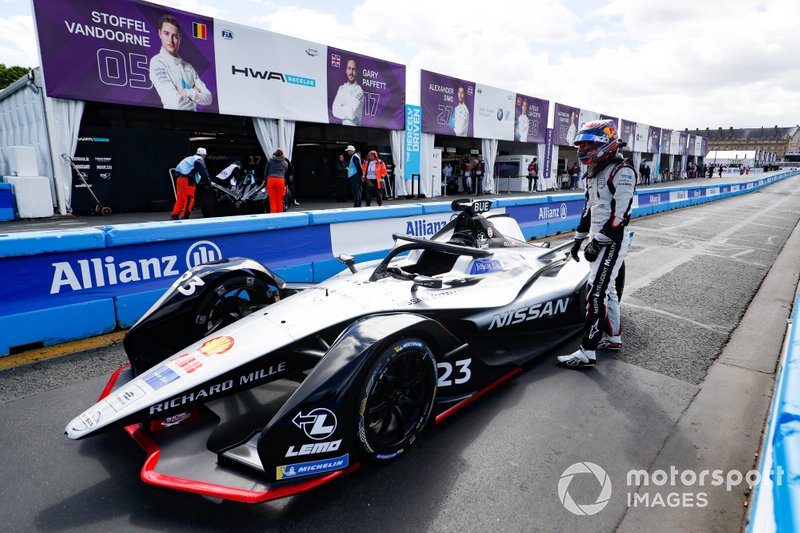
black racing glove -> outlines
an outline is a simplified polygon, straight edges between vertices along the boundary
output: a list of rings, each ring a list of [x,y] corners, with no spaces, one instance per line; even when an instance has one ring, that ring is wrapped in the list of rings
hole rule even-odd
[[[569,253],[572,258],[577,262],[581,261],[580,260],[579,255],[580,248],[584,239],[582,238],[575,238],[573,245]]]
[[[586,247],[584,251],[584,256],[588,262],[594,262],[597,258],[603,246],[598,240],[592,239]]]

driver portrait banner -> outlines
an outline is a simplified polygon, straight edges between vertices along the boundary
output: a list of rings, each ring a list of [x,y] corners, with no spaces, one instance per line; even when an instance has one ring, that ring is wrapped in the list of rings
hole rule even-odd
[[[553,141],[555,145],[564,146],[572,146],[578,130],[578,123],[580,115],[580,109],[562,104],[556,102],[554,113],[554,136]]]
[[[549,101],[542,99],[517,93],[515,105],[515,121],[514,140],[521,142],[538,143],[544,143],[545,139],[549,110]]]
[[[422,132],[465,137],[473,137],[473,122],[476,87],[475,83],[424,70],[421,70],[420,98],[422,110]]]
[[[214,19],[166,7],[139,1],[85,0],[33,0],[33,8],[46,94],[53,97],[192,111],[218,112],[218,94],[215,74]]]
[[[661,128],[660,148],[661,154],[667,154],[671,152],[669,152],[670,146],[670,142],[671,134],[672,130],[664,128]]]
[[[687,148],[688,137],[688,133],[684,132],[679,132],[679,145],[678,147],[679,151],[679,155],[688,155]]]
[[[372,127],[403,131],[405,120],[405,80],[406,66],[339,49],[328,47],[326,63],[327,67],[327,87],[328,121],[332,124]]]
[[[620,139],[626,143],[625,150],[632,152],[634,151],[636,135],[636,122],[624,119],[620,119]]]
[[[648,147],[648,152],[654,154],[659,153],[659,145],[661,134],[660,128],[650,126],[649,130]]]

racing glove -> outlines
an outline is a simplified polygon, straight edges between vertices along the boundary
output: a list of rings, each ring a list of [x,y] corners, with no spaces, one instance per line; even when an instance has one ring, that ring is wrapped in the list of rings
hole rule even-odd
[[[580,248],[584,239],[585,238],[575,238],[571,249],[569,253],[570,255],[576,262],[580,262],[579,254]]]
[[[588,262],[594,262],[597,258],[604,244],[596,239],[592,239],[586,247],[584,251],[584,256]]]

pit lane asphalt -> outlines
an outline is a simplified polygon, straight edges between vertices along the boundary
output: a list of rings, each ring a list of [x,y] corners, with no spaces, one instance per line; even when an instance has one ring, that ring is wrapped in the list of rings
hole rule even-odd
[[[365,468],[348,477],[293,498],[253,506],[213,500],[147,485],[138,480],[144,454],[121,430],[79,442],[68,441],[62,434],[64,424],[96,399],[110,372],[125,361],[120,344],[0,372],[0,427],[2,431],[0,507],[4,530],[251,530],[466,531],[489,530],[538,531],[685,530],[687,517],[699,509],[629,509],[628,494],[644,487],[626,487],[626,472],[674,463],[680,470],[699,460],[708,469],[751,469],[771,391],[775,363],[758,372],[730,365],[722,383],[709,383],[723,365],[716,362],[800,218],[800,177],[794,177],[752,194],[636,220],[630,226],[637,233],[627,261],[628,281],[622,310],[625,350],[616,357],[601,356],[597,369],[583,372],[556,368],[552,356],[539,358],[523,373],[423,436],[406,456],[381,467]],[[581,461],[594,462],[608,472],[614,490],[607,507],[594,516],[575,516],[563,508],[556,488],[566,467]],[[738,530],[744,511],[742,486],[728,493],[708,490],[708,507],[700,509],[702,522],[689,522],[690,529]],[[568,487],[577,503],[595,503],[600,483],[582,473]],[[799,265],[795,262],[784,291],[792,297]],[[773,361],[779,348],[765,347],[765,359]],[[786,323],[758,325],[782,332]],[[712,409],[702,401],[720,400]],[[744,407],[735,402],[738,397],[748,399]],[[559,351],[572,350],[573,342]]]

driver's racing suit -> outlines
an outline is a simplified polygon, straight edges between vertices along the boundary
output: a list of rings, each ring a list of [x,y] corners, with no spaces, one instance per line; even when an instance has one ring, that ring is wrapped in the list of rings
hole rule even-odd
[[[332,115],[342,121],[342,125],[351,126],[361,126],[364,103],[364,93],[362,88],[356,83],[345,83],[339,87],[332,106]]]
[[[587,183],[584,208],[575,235],[576,239],[590,238],[598,241],[602,246],[598,256],[591,266],[587,299],[587,311],[581,347],[586,350],[596,350],[603,337],[619,338],[620,330],[620,316],[618,296],[616,290],[616,280],[633,236],[625,228],[629,222],[636,181],[636,171],[623,160],[617,156],[602,163],[585,176]]]
[[[181,58],[170,54],[161,48],[159,53],[152,57],[150,61],[149,71],[150,79],[161,99],[164,109],[170,109],[196,111],[198,105],[210,105],[212,101],[212,95],[210,91],[200,78],[193,66]]]

